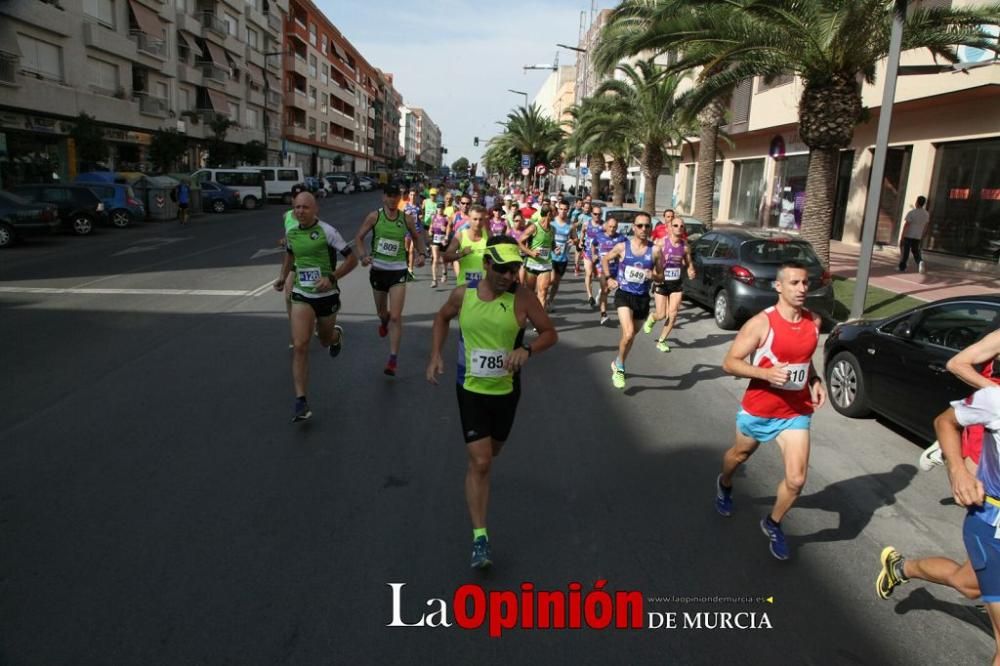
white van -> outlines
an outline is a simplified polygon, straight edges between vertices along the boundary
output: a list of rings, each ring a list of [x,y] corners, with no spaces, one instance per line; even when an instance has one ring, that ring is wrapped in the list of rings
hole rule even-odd
[[[268,166],[248,166],[237,168],[241,170],[256,171],[263,175],[268,198],[272,200],[277,200],[287,203],[291,203],[291,195],[293,186],[297,184],[304,184],[304,178],[302,169],[298,167]]]
[[[213,181],[238,192],[243,208],[250,210],[254,209],[266,201],[267,192],[263,175],[258,172],[241,169],[205,168],[194,172],[191,176],[193,182],[199,184],[206,181]]]

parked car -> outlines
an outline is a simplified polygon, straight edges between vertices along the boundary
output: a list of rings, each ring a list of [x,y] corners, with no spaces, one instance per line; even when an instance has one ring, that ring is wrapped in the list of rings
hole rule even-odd
[[[0,248],[8,248],[21,238],[52,233],[61,227],[56,208],[50,205],[33,203],[12,193],[0,191]]]
[[[324,178],[330,185],[333,193],[337,193],[348,194],[354,192],[353,180],[349,174],[327,174]]]
[[[110,217],[112,225],[119,228],[125,228],[138,221],[145,220],[146,212],[144,205],[136,196],[134,191],[124,176],[113,172],[86,172],[78,175],[74,180],[74,184],[79,184],[87,186],[101,198]]]
[[[631,236],[633,224],[636,216],[644,212],[640,209],[632,208],[608,207],[602,209],[602,219],[606,221],[610,217],[614,217],[618,222],[618,232],[626,236]],[[652,222],[654,227],[660,223],[659,218],[653,217]]]
[[[358,189],[363,192],[373,191],[376,187],[376,183],[371,179],[367,177],[361,176],[358,181],[359,182]]]
[[[264,177],[264,187],[267,199],[271,201],[279,201],[290,205],[293,197],[293,188],[297,185],[302,185],[304,181],[303,170],[299,167],[263,166],[248,166],[246,167],[238,167],[239,171],[257,171]],[[224,184],[229,184],[219,180]]]
[[[103,201],[86,185],[39,184],[37,185],[22,185],[11,189],[12,192],[32,202],[55,205],[63,227],[77,235],[90,235],[95,225],[109,225],[110,220]]]
[[[306,189],[307,190],[316,196],[322,198],[328,196],[329,190],[324,180],[320,178],[311,176],[307,176],[304,180],[303,184]]]
[[[946,363],[955,353],[1000,327],[1000,295],[982,295],[949,298],[922,305],[889,318],[845,322],[834,327],[824,345],[824,369],[830,401],[837,412],[852,418],[865,417],[873,411],[928,441],[936,440],[932,420],[952,402],[971,394],[973,389],[946,371]]]
[[[196,171],[191,176],[191,182],[198,184],[207,181],[215,182],[235,190],[240,193],[242,207],[251,211],[266,201],[267,193],[263,174],[256,170],[238,169],[215,169],[209,168]]]
[[[202,206],[204,211],[210,211],[216,213],[222,213],[231,208],[240,208],[242,203],[239,192],[235,190],[211,181],[205,181],[200,183]]]
[[[688,242],[692,243],[696,241],[708,231],[708,229],[704,222],[693,217],[684,215],[678,216],[684,224]]]
[[[691,244],[692,256],[696,271],[696,277],[683,282],[683,293],[688,299],[712,308],[717,326],[725,330],[735,329],[745,320],[777,302],[777,293],[773,286],[779,266],[788,261],[799,261],[807,267],[810,290],[804,306],[830,320],[833,312],[834,298],[831,274],[823,268],[822,264],[809,242],[786,235],[760,230],[727,229],[710,231]]]

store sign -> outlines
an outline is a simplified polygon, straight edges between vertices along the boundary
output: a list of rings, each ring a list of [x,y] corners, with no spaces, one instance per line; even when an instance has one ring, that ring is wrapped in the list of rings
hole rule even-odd
[[[12,128],[51,134],[68,134],[70,128],[69,124],[51,118],[12,113],[0,113],[0,126]]]

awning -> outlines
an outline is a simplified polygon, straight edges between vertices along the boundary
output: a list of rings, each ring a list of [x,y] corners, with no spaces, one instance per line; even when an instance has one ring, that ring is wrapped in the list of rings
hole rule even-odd
[[[20,58],[22,54],[18,45],[18,39],[11,21],[0,21],[0,53],[8,55],[14,58]]]
[[[335,42],[333,42],[333,48],[337,56],[341,58],[345,62],[347,62],[347,56],[342,47]]]
[[[211,42],[206,41],[211,60],[217,66],[228,69],[230,65],[224,49],[221,47]]]
[[[163,25],[157,13],[134,0],[130,0],[129,4],[141,32],[157,39],[164,39],[164,30]]]
[[[203,58],[204,54],[200,47],[199,47],[195,38],[193,37],[188,38],[184,36],[182,32],[178,31],[177,35],[179,42],[183,42],[183,46],[185,46],[198,58]]]
[[[229,113],[229,107],[228,98],[222,92],[214,90],[210,88],[205,88],[206,91],[213,109],[216,113],[227,114]]]
[[[264,83],[264,72],[259,66],[252,64],[248,64],[246,68],[247,76],[250,80],[252,82],[259,86],[263,87]]]

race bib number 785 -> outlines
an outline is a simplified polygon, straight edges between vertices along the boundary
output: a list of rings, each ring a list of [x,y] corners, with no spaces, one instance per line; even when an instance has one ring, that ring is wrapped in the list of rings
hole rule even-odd
[[[508,374],[508,370],[504,367],[508,353],[504,350],[474,349],[471,352],[471,357],[470,362],[471,366],[470,371],[471,375],[477,377],[501,377]]]

